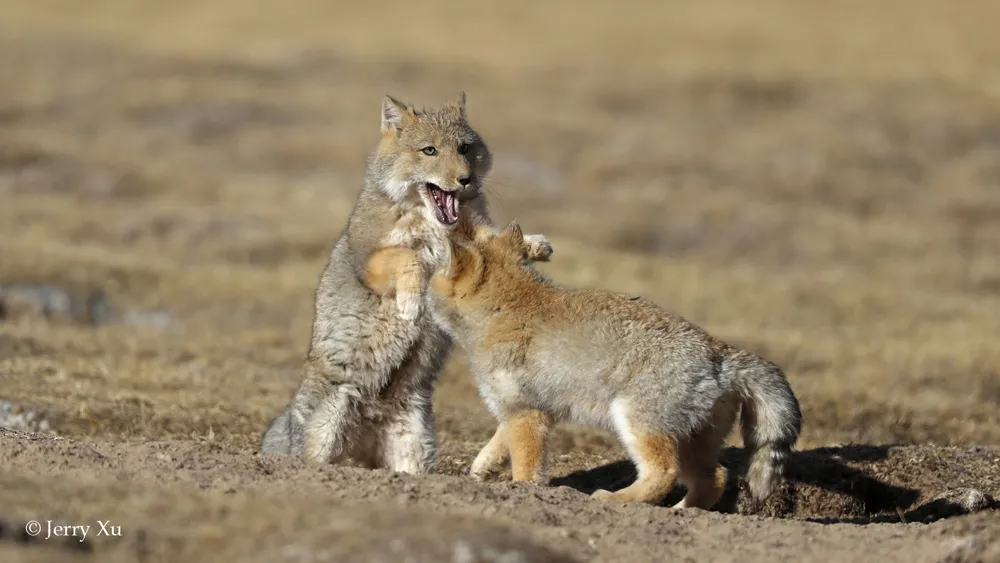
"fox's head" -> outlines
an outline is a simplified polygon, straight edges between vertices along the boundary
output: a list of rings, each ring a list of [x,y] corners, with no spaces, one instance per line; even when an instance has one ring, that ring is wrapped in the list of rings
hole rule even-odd
[[[446,329],[453,337],[464,338],[477,330],[483,320],[513,304],[536,301],[545,297],[538,297],[541,288],[550,284],[546,277],[535,269],[528,257],[528,249],[521,227],[512,220],[503,230],[492,235],[473,241],[452,237],[451,261],[448,267],[440,270],[432,277],[431,287],[435,300],[435,314],[440,326]]]
[[[384,98],[381,111],[381,141],[372,162],[382,190],[397,203],[417,197],[443,225],[452,226],[458,221],[460,205],[479,196],[483,180],[492,167],[492,157],[484,141],[469,124],[466,117],[466,97],[464,91],[454,100],[435,108],[418,110],[390,96]]]
[[[433,283],[435,291],[444,296],[459,294],[463,296],[471,296],[476,294],[486,286],[502,284],[505,278],[518,277],[526,273],[533,276],[538,274],[530,267],[531,262],[528,258],[528,249],[521,227],[515,221],[511,221],[503,230],[493,235],[477,241],[461,240],[453,240],[450,265],[436,275]]]

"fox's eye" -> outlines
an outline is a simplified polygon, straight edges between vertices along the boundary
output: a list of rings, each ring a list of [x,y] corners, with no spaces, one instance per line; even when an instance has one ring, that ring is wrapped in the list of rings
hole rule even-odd
[[[435,147],[431,146],[428,146],[424,148],[423,147],[422,151],[425,155],[432,156],[436,155],[438,151]]]
[[[467,143],[463,143],[459,145],[458,149],[458,153],[461,154],[465,154],[469,151],[470,145]]]

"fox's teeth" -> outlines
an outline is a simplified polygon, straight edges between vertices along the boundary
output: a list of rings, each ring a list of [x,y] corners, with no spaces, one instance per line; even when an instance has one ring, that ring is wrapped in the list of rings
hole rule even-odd
[[[454,194],[446,193],[444,197],[444,203],[445,207],[450,219],[454,219],[457,215],[455,207],[455,199]]]

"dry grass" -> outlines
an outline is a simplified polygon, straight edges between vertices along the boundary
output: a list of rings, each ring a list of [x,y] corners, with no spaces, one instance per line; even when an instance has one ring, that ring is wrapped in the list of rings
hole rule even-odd
[[[508,2],[487,4],[413,3],[237,2],[68,1],[5,1],[0,13],[0,282],[41,281],[105,289],[116,304],[134,311],[166,310],[174,322],[166,328],[137,323],[92,327],[22,316],[0,323],[0,399],[51,406],[61,415],[60,433],[108,438],[211,438],[249,449],[293,391],[309,334],[314,284],[358,190],[364,157],[377,139],[377,106],[384,92],[425,104],[468,90],[471,118],[496,151],[496,215],[550,235],[557,252],[546,269],[560,282],[640,293],[785,366],[804,409],[803,446],[852,441],[1000,444],[1000,349],[996,341],[1000,326],[1000,42],[992,37],[1000,6],[992,1],[790,2]],[[494,423],[480,405],[457,354],[437,394],[439,430],[447,448],[485,441]],[[613,458],[618,446],[601,434],[564,428],[556,446]]]

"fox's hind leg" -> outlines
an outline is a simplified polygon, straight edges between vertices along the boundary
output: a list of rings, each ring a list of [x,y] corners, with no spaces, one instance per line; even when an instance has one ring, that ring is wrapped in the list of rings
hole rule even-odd
[[[728,478],[728,471],[719,462],[719,452],[735,421],[739,406],[738,401],[724,400],[716,404],[710,424],[681,444],[680,453],[681,466],[680,471],[680,482],[688,488],[687,494],[674,508],[693,507],[710,510],[722,495]]]
[[[498,426],[494,434],[487,444],[483,447],[473,462],[470,468],[470,474],[474,479],[482,481],[501,465],[508,460],[510,453],[508,446],[507,429],[505,423],[501,422]]]
[[[536,410],[523,410],[512,415],[506,421],[506,432],[512,467],[512,477],[514,481],[530,481],[541,484],[547,482],[547,438],[552,419],[550,415]]]
[[[739,410],[740,402],[734,398],[726,398],[719,401],[714,408],[710,424],[682,444],[681,449],[681,469],[680,480],[689,490],[684,499],[673,506],[676,508],[695,507],[710,510],[723,493],[729,472],[718,461],[721,448],[734,423]]]
[[[710,510],[722,495],[728,478],[728,470],[717,461],[721,443],[713,429],[707,429],[681,445],[680,452],[681,463],[680,482],[686,486],[688,490],[684,498],[672,507],[677,508],[700,508],[706,510]]]
[[[262,454],[276,453],[291,454],[292,425],[290,407],[287,407],[279,416],[274,419],[265,431],[260,442],[259,451]]]
[[[432,408],[430,397],[416,391],[408,402],[405,410],[398,419],[385,427],[381,440],[384,459],[383,466],[393,471],[414,474],[423,474],[432,472],[435,468],[437,447]]]
[[[304,419],[302,453],[306,459],[313,462],[324,463],[338,460],[344,453],[347,443],[348,433],[354,431],[358,424],[356,406],[356,400],[359,394],[355,387],[344,384],[336,385],[320,385],[318,389],[312,389],[315,385],[302,385],[294,400],[292,416]]]
[[[706,436],[699,435],[695,439],[681,447],[682,466],[680,480],[688,489],[686,496],[672,507],[677,508],[700,508],[706,510],[710,510],[722,495],[728,478],[728,470],[718,462],[718,447],[713,437],[706,440]]]
[[[640,502],[656,504],[671,491],[677,480],[678,454],[678,441],[675,437],[640,421],[635,420],[627,403],[620,398],[612,402],[611,417],[616,431],[636,466],[638,474],[636,481],[624,489],[614,492],[601,489],[594,492],[591,496],[596,499],[625,502]]]

